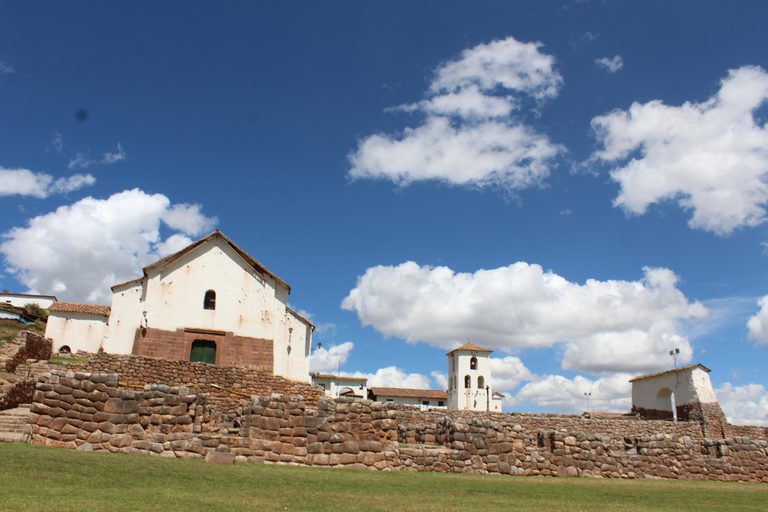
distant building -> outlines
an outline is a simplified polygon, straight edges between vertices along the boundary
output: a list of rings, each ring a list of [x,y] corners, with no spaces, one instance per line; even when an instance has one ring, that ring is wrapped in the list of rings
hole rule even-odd
[[[325,395],[333,398],[344,397],[349,397],[362,399],[368,397],[367,378],[359,378],[317,373],[311,373],[312,383],[318,385],[325,391]]]
[[[309,358],[313,325],[286,305],[291,287],[217,230],[181,250],[143,268],[143,277],[113,286],[112,307],[68,303],[54,309],[54,321],[48,324],[46,336],[52,339],[54,351],[67,345],[71,351],[83,350],[93,352],[102,349],[108,353],[137,355],[172,360],[185,360],[232,366],[253,365],[271,369],[275,375],[305,382],[309,381]]]
[[[492,387],[490,355],[493,351],[468,343],[448,353],[449,362],[448,383],[448,408],[458,410],[489,411],[501,412],[504,394],[493,392]]]
[[[19,307],[23,307],[27,304],[31,303],[35,304],[44,309],[48,309],[53,304],[57,302],[57,297],[50,295],[24,294],[20,293],[0,292],[0,303],[4,303]]]
[[[447,408],[448,394],[442,390],[420,389],[400,388],[378,387],[370,387],[368,397],[372,400],[382,402],[389,402],[401,405],[409,405],[420,406],[423,408]]]

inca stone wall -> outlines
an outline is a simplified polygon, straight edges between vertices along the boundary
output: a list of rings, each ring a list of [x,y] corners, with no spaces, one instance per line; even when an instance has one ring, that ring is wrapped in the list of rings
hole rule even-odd
[[[217,455],[239,461],[391,470],[623,478],[658,478],[768,482],[768,441],[744,436],[716,439],[704,437],[700,423],[629,420],[591,419],[576,416],[504,414],[434,411],[425,413],[378,402],[320,398],[316,407],[310,407],[302,397],[275,395],[244,401],[230,413],[224,414],[208,403],[205,395],[187,388],[153,384],[139,391],[119,388],[116,373],[52,372],[46,382],[38,384],[30,414],[33,443],[60,447],[188,458],[199,458]]]
[[[2,348],[2,354],[0,362],[5,370],[10,373],[14,373],[18,365],[24,363],[29,359],[46,360],[50,358],[52,347],[51,340],[29,331],[20,331],[15,340],[5,344]]]
[[[80,352],[76,356],[88,356],[88,362],[68,365],[66,369],[82,372],[120,373],[120,386],[133,389],[142,388],[148,384],[161,384],[174,387],[185,386],[197,393],[205,393],[208,405],[215,405],[220,412],[229,413],[238,407],[243,399],[248,399],[251,395],[268,396],[274,393],[304,396],[307,403],[315,404],[324,391],[320,388],[311,384],[293,381],[275,376],[263,367],[243,367],[221,366],[183,361],[171,361],[131,355],[118,355],[101,352],[94,354],[87,354]]]

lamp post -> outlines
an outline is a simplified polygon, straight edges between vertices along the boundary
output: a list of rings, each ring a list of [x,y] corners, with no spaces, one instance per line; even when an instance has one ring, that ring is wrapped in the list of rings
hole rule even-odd
[[[678,348],[673,349],[675,350],[669,350],[669,355],[673,357],[674,363],[674,367],[676,374],[676,379],[678,385],[679,383],[679,376],[677,373],[677,367],[676,360],[680,353],[680,349]]]
[[[586,411],[588,414],[590,409],[589,406],[589,397],[591,396],[591,392],[585,392],[584,394],[586,398],[587,405],[587,409]]]

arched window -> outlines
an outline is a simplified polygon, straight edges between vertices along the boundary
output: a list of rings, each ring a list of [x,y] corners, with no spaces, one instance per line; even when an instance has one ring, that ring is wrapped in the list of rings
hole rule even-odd
[[[216,294],[214,290],[209,290],[205,293],[204,302],[204,309],[209,310],[215,310]]]
[[[476,357],[472,357],[470,360],[470,369],[472,370],[476,370],[477,368],[477,359]]]
[[[469,375],[466,375],[465,378],[464,387],[468,389],[471,388],[471,379]]]
[[[478,379],[478,388],[480,389],[484,389],[485,385],[484,382],[484,378],[483,376],[479,376]]]

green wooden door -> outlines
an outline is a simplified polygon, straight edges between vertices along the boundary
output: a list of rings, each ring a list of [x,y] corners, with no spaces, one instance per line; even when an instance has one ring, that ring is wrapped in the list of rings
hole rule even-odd
[[[216,354],[216,344],[214,341],[204,340],[195,340],[192,345],[190,357],[190,362],[204,362],[210,364],[215,364]]]

